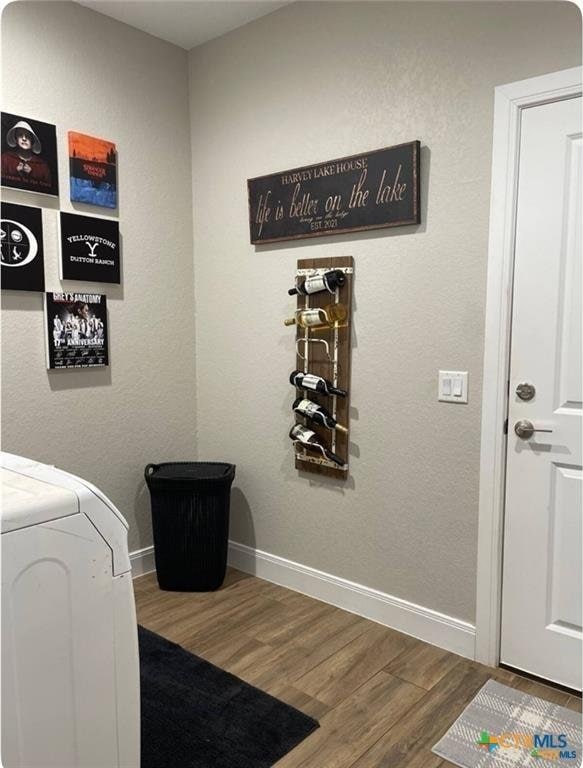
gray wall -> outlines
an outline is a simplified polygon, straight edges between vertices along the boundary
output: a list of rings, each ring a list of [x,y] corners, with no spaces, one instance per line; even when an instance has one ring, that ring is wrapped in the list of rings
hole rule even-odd
[[[474,621],[482,359],[494,86],[580,64],[580,17],[576,6],[558,3],[309,3],[296,3],[193,51],[190,58],[197,330],[199,457],[228,459],[239,466],[231,529],[236,540],[466,620]],[[351,474],[346,484],[296,473],[288,433],[293,392],[286,380],[294,361],[293,332],[281,323],[294,304],[287,296],[297,258],[350,255],[356,258]],[[422,226],[260,247],[249,246],[246,178],[413,140],[422,141]],[[437,369],[469,370],[470,398],[467,406],[437,403]]]
[[[3,13],[3,108],[58,124],[62,208],[69,211],[65,131],[77,130],[117,141],[119,153],[120,221],[123,238],[123,283],[121,287],[82,286],[108,295],[111,335],[111,366],[108,370],[46,373],[41,296],[3,291],[3,449],[62,466],[95,482],[107,492],[130,521],[130,549],[148,546],[151,536],[141,471],[147,461],[190,457],[231,460],[238,465],[231,538],[467,620],[474,620],[481,376],[494,85],[580,64],[580,19],[576,6],[557,3],[296,3],[193,51],[190,56],[190,90],[186,52],[72,3],[13,3]],[[246,178],[415,139],[423,143],[422,226],[254,248],[248,244]],[[286,380],[294,359],[293,333],[280,322],[293,305],[287,294],[297,258],[350,255],[356,258],[351,476],[345,484],[296,473],[288,437],[292,391]],[[438,403],[435,394],[439,367],[470,371],[470,402],[466,407]],[[57,204],[44,200],[47,290],[77,290],[81,284],[58,281],[56,234]],[[34,197],[4,189],[5,199],[35,205]],[[192,142],[193,188],[188,159]]]
[[[143,489],[143,466],[149,461],[189,457],[195,454],[195,376],[190,151],[187,52],[72,3],[18,2],[6,7],[2,17],[3,109],[57,124],[62,209],[112,215],[109,210],[70,204],[68,187],[67,130],[74,130],[116,141],[119,155],[119,214],[123,245],[123,278],[121,287],[59,281],[56,233],[58,202],[43,198],[47,290],[89,291],[107,294],[111,341],[111,365],[108,369],[47,373],[45,364],[42,295],[3,290],[2,449],[59,465],[94,482],[110,496],[130,522],[130,550],[151,544],[148,499]],[[40,205],[36,196],[3,189],[4,200]]]

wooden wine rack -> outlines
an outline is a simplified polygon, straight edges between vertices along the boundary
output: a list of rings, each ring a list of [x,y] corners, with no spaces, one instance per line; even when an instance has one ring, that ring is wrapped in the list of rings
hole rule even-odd
[[[343,303],[348,311],[347,321],[338,327],[327,329],[304,329],[297,325],[296,340],[297,353],[296,360],[296,369],[325,378],[336,387],[347,391],[347,397],[330,396],[307,390],[297,389],[297,396],[304,396],[328,409],[335,419],[349,430],[350,396],[351,333],[352,315],[352,285],[354,273],[354,257],[339,257],[335,258],[298,259],[296,277],[304,277],[320,274],[333,269],[345,271],[346,279],[344,285],[333,294],[321,292],[305,296],[297,294],[297,309],[301,310],[336,303]],[[324,445],[344,461],[344,467],[334,463],[316,451],[305,448],[301,443],[295,442],[295,465],[298,470],[345,479],[348,475],[350,431],[345,434],[336,430],[331,430],[303,419],[302,415],[296,414],[296,422],[303,423],[316,433]]]

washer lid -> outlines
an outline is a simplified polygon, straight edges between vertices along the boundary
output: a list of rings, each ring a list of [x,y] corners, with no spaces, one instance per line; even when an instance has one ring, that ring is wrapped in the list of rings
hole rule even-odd
[[[79,502],[76,494],[71,490],[24,475],[2,467],[0,474],[0,511],[1,529],[3,533],[79,513]]]
[[[50,465],[42,464],[26,458],[0,451],[0,466],[13,473],[72,494],[76,500],[76,507],[73,511],[86,515],[110,547],[112,551],[112,570],[114,576],[131,571],[127,542],[128,525],[121,513],[103,493],[89,482]],[[12,518],[9,527],[3,523],[3,531],[8,531],[20,527],[51,519],[54,511],[50,509],[35,513],[30,522],[14,523]],[[56,517],[61,517],[68,513],[60,512]],[[22,519],[22,513],[17,513],[18,520]],[[44,496],[41,504],[45,504]]]

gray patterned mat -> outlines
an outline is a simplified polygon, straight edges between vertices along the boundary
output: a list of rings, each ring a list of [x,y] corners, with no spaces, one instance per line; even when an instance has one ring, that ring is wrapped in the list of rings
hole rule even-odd
[[[442,758],[462,768],[578,768],[582,763],[582,731],[580,714],[544,700],[508,687],[490,679],[482,688],[439,742],[431,750]]]

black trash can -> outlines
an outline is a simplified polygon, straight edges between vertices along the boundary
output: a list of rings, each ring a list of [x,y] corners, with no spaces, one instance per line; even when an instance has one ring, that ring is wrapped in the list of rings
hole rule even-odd
[[[226,570],[231,486],[235,475],[235,465],[224,463],[202,462],[173,462],[175,463],[148,464],[145,470],[145,479],[150,491],[156,568],[159,587],[164,590],[177,591],[210,591],[218,589],[222,585]]]

